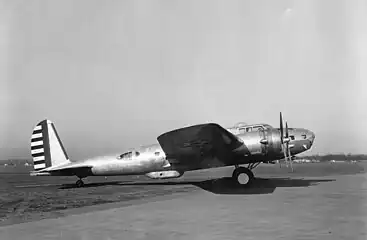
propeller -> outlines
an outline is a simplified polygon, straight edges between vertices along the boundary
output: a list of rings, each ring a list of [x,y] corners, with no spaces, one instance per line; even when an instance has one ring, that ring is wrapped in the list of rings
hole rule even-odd
[[[289,140],[290,142],[289,136],[288,125],[286,121],[285,131],[285,135],[284,137],[283,121],[282,114],[280,111],[280,132],[281,144],[285,159],[286,164],[287,168],[289,163],[290,165],[293,173],[293,168],[292,163],[291,154],[289,146]],[[280,166],[281,168],[281,165]]]

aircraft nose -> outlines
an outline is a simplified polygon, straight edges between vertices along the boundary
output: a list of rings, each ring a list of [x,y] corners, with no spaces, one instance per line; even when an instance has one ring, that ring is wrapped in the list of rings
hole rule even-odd
[[[314,132],[313,132],[309,130],[308,130],[307,134],[307,138],[310,140],[311,144],[313,144],[315,137],[315,136]]]

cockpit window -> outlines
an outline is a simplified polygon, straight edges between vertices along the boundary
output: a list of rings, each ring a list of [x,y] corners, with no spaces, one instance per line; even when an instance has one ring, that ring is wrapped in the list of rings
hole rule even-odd
[[[295,140],[295,136],[291,135],[293,136],[290,136],[291,141],[292,140]]]
[[[242,134],[255,131],[263,131],[264,129],[265,128],[261,125],[259,126],[258,124],[257,126],[247,127],[243,127],[239,128],[239,133]]]
[[[127,159],[132,157],[132,152],[130,151],[125,153],[124,153],[119,156],[118,159]]]
[[[273,128],[271,125],[267,124],[263,124],[263,126],[265,129],[269,129]]]
[[[252,128],[254,129],[252,130],[256,131],[260,131],[264,128],[261,126],[257,126]]]
[[[307,138],[306,134],[304,134],[302,135],[303,139],[306,139]]]
[[[159,156],[160,154],[160,152],[158,151],[154,153],[156,154],[154,155]]]
[[[247,128],[239,128],[239,133],[242,134],[246,133],[247,132]]]
[[[135,154],[135,156],[139,156],[140,154],[140,152],[136,151]]]

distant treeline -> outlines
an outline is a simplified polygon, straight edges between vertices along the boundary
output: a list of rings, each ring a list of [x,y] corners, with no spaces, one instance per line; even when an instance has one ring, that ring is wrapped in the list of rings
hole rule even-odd
[[[363,154],[327,154],[325,155],[318,155],[300,156],[296,156],[295,159],[306,159],[310,160],[327,161],[333,160],[338,161],[342,161],[361,160],[367,160],[367,155]]]
[[[9,165],[24,165],[26,163],[31,164],[33,163],[32,160],[20,159],[10,159],[8,160],[0,161],[0,165],[6,164]]]

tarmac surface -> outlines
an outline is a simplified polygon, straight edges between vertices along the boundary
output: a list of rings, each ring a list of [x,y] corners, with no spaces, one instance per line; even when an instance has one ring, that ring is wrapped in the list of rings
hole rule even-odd
[[[234,187],[227,178],[232,173],[232,168],[216,169],[190,173],[179,180],[159,181],[120,177],[120,181],[92,179],[94,183],[88,183],[85,189],[74,188],[71,184],[76,178],[32,178],[13,176],[3,177],[0,195],[3,200],[0,209],[3,221],[0,228],[0,240],[17,239],[99,239],[270,239],[367,239],[367,199],[366,163],[350,164],[351,163],[321,164],[295,164],[295,172],[290,174],[288,169],[274,165],[259,167],[255,173],[258,178],[253,186],[246,189]]]

